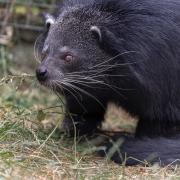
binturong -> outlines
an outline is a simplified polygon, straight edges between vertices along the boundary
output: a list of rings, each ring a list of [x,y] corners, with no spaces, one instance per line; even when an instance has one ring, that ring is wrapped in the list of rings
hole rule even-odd
[[[180,157],[180,45],[180,0],[71,0],[65,0],[64,4],[60,7],[55,15],[45,15],[46,26],[43,35],[37,41],[36,46],[41,62],[36,71],[37,78],[41,84],[54,90],[55,93],[63,95],[66,100],[66,113],[62,125],[62,129],[72,135],[75,131],[77,135],[91,134],[98,128],[100,128],[106,111],[107,105],[110,102],[122,107],[133,116],[137,116],[139,120],[134,137],[123,136],[124,141],[119,148],[117,153],[112,156],[112,160],[118,163],[122,163],[125,157],[133,157],[133,159],[126,159],[126,165],[132,165],[137,164],[141,161],[148,160],[148,156],[155,155],[151,162],[166,165],[173,162],[177,164]],[[100,154],[107,154],[112,144],[108,144],[105,152],[101,151]]]

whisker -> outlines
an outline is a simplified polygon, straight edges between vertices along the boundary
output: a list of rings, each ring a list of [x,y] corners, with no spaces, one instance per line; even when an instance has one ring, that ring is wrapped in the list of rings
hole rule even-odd
[[[85,86],[88,88],[92,88],[94,87],[90,86],[86,84],[95,84],[95,82],[89,82],[91,83],[80,81],[79,81],[71,79],[64,79],[64,80],[69,82],[70,83],[74,83]]]
[[[115,92],[122,97],[125,98],[125,96],[124,96],[120,93],[116,89],[120,89],[120,90],[123,90],[117,87],[108,84],[103,82],[99,83],[108,87],[108,88],[112,89]],[[90,87],[90,88],[94,88],[94,89],[107,89],[107,88],[101,88],[96,86],[96,87]],[[87,87],[87,85],[82,83],[80,85]],[[88,82],[84,82],[88,84]],[[96,83],[96,84],[98,84]],[[115,89],[115,88],[117,88]],[[73,82],[73,81],[72,81]],[[89,86],[88,86],[89,87]],[[124,90],[124,89],[123,89]]]
[[[105,109],[105,107],[96,97],[84,90],[78,87],[67,82],[65,83],[69,86],[71,86],[83,93],[88,96],[92,98],[100,105],[101,105],[102,108]]]
[[[137,51],[125,51],[127,52],[120,53],[117,55],[103,62],[91,67],[90,69],[94,68],[99,67],[99,66],[109,62],[120,56],[127,54],[133,53],[137,53]]]
[[[37,45],[39,44],[37,44],[40,39],[41,37],[42,39],[43,34],[42,34],[40,35],[39,35],[35,42],[34,47],[34,55],[35,59],[39,64],[40,60],[38,50],[38,46]]]
[[[108,84],[103,81],[100,81],[93,78],[87,78],[84,80],[88,80],[90,81],[81,81],[81,83],[90,84],[99,84],[97,83],[105,85],[109,87],[110,87],[110,86],[120,90],[131,90],[131,91],[135,89],[126,89],[122,88],[112,85]],[[74,81],[78,82],[77,79]],[[72,78],[71,80],[73,82],[74,82]],[[83,80],[83,76],[82,79]],[[66,80],[68,80],[67,78]],[[103,78],[103,75],[102,76]]]
[[[76,95],[70,90],[67,88],[66,88],[63,86],[62,85],[66,85],[65,86],[67,85],[63,82],[62,81],[61,85],[63,87],[63,89],[64,89],[70,93],[76,100],[81,107],[82,107],[85,112],[87,112],[87,110],[83,105],[78,99]],[[58,87],[59,85],[59,83],[55,81],[54,82]],[[70,88],[76,92],[72,87],[68,87]],[[79,93],[77,94],[80,96],[81,96]],[[81,97],[81,99],[82,99],[82,98]]]
[[[136,64],[138,62],[134,62],[130,63],[122,63],[110,65],[110,64],[99,66],[102,68],[90,70],[80,71],[79,72],[77,71],[78,72],[67,73],[64,75],[78,75],[86,73],[90,74],[88,73],[95,73],[101,71],[100,73],[110,69],[115,68],[120,66],[124,66]],[[108,68],[105,68],[106,67]]]

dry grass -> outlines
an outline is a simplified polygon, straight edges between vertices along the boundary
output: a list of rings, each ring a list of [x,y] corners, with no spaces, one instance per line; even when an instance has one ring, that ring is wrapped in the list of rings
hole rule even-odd
[[[89,151],[89,150],[93,148],[92,141],[88,140],[81,142],[75,139],[69,139],[59,132],[57,128],[61,122],[64,110],[61,103],[55,95],[37,86],[33,77],[24,74],[13,78],[10,77],[0,80],[0,90],[1,94],[0,101],[0,179],[17,179],[28,180],[35,179],[39,180],[44,179],[71,179],[86,180],[127,179],[141,179],[145,180],[158,179],[180,179],[180,169],[177,167],[171,167],[170,165],[167,167],[161,168],[157,166],[149,167],[138,166],[134,167],[126,167],[117,165],[104,159]],[[136,120],[132,119],[125,113],[111,105],[106,116],[106,123],[103,125],[104,129],[111,131],[118,131],[122,129],[128,131],[133,132],[135,128]],[[15,72],[13,66],[13,72]]]

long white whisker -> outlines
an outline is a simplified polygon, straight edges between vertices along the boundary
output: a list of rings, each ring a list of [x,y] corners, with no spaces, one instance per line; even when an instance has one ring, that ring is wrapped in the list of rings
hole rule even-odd
[[[100,104],[102,108],[105,109],[105,107],[96,97],[84,90],[76,86],[69,83],[65,83],[69,86],[71,86],[83,93],[88,96],[92,98],[97,102],[98,102],[99,106]]]
[[[115,59],[120,56],[131,53],[137,53],[137,51],[125,51],[127,52],[120,53],[117,55],[103,62],[91,67],[90,69],[93,69],[107,63]]]
[[[39,35],[35,42],[34,47],[34,55],[35,59],[39,64],[40,60],[38,50],[37,42],[41,39],[39,38],[42,38],[43,34]]]
[[[88,70],[76,72],[68,73],[65,74],[68,75],[78,75],[86,73],[91,74],[89,73],[93,73],[93,74],[100,71],[103,72],[107,70],[121,66],[124,66],[136,64],[138,62],[134,62],[130,63],[120,63],[111,65],[109,64],[105,65],[104,63],[102,66],[98,66],[102,68],[96,69]]]
[[[66,85],[65,86],[67,85],[63,82],[61,83],[62,88],[69,92],[76,100],[81,107],[82,107],[85,112],[87,112],[87,110],[80,101],[79,101],[77,97],[70,89],[66,88],[63,86],[62,85]],[[56,83],[57,86],[59,86],[59,83],[55,81],[53,82]],[[74,91],[76,92],[72,87],[68,87],[70,88]],[[80,95],[78,92],[79,96],[80,96]]]
[[[125,89],[112,85],[108,84],[103,81],[101,81],[94,79],[95,77],[96,79],[96,76],[94,76],[94,78],[89,78],[85,78],[86,81],[80,81],[81,83],[88,84],[99,84],[106,85],[106,86],[115,88],[121,90],[131,90],[131,91],[135,89]],[[84,80],[83,76],[82,79],[80,76],[77,81],[77,79],[74,81],[72,77],[71,80],[70,78],[71,82],[80,82],[78,81],[79,79]],[[64,79],[67,80],[69,79]],[[103,75],[102,76],[103,78]]]

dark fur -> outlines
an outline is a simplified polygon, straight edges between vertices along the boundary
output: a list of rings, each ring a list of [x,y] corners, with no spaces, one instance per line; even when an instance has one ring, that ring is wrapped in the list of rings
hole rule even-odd
[[[175,165],[180,163],[179,154],[180,140],[179,142],[180,136],[178,135],[167,138],[163,137],[151,138],[134,138],[130,136],[119,134],[121,135],[117,135],[112,138],[111,142],[104,144],[105,150],[104,149],[99,151],[99,154],[103,156],[107,156],[117,163],[124,163],[127,165],[134,165],[138,164],[147,165],[151,165],[155,163],[157,163],[161,166],[168,165],[166,164]],[[119,144],[120,148],[117,147],[117,144]],[[112,156],[111,152],[113,152]]]
[[[67,77],[67,73],[79,72],[79,74],[87,77],[93,74],[95,75],[102,70],[97,64],[105,62],[106,68],[105,72],[100,73],[101,76],[96,78],[96,83],[91,84],[89,79],[80,79],[81,83],[77,82],[78,78],[74,77],[73,87],[66,84],[63,89],[67,104],[67,111],[75,115],[70,116],[67,112],[63,125],[66,130],[73,132],[72,117],[78,134],[90,133],[98,127],[103,120],[107,104],[111,101],[121,106],[131,114],[138,117],[139,119],[135,138],[128,138],[122,146],[121,150],[129,155],[142,160],[150,153],[156,153],[158,157],[156,161],[160,158],[164,165],[180,157],[180,140],[178,135],[180,128],[180,0],[88,0],[84,1],[76,0],[66,2],[62,7],[56,18],[56,23],[46,33],[42,44],[49,45],[50,49],[46,54],[39,68],[46,68],[48,72],[48,77],[44,83],[48,86],[53,86],[56,92],[60,92],[63,85],[59,86],[55,85],[52,80],[57,80],[62,81]],[[64,46],[68,46],[75,55],[76,59],[73,63],[65,64],[60,57],[58,49]],[[96,34],[90,32],[90,26],[96,26],[101,30],[102,38],[98,39]],[[75,86],[81,88],[87,92],[88,94],[73,88]],[[117,162],[121,162],[118,156],[112,158]],[[140,139],[143,137],[148,137],[153,139]],[[97,66],[96,73],[92,67]],[[106,61],[112,57],[116,57],[110,61]],[[61,76],[57,75],[60,71]]]

